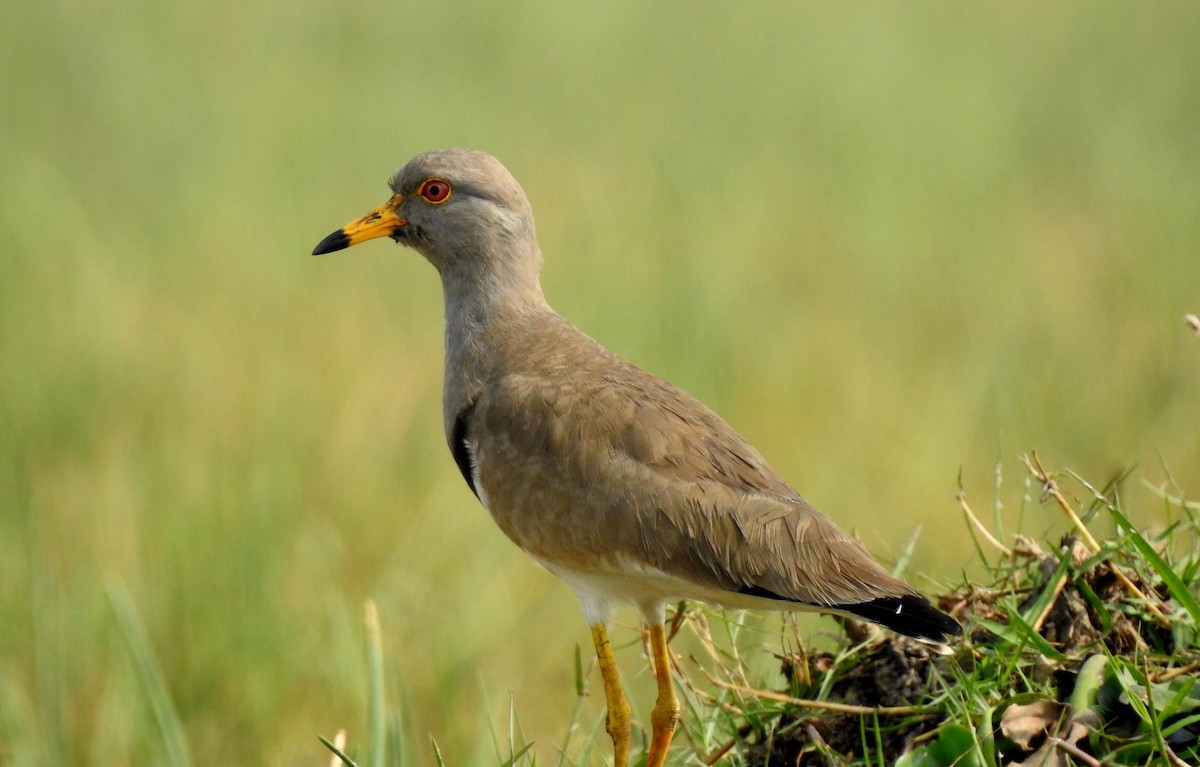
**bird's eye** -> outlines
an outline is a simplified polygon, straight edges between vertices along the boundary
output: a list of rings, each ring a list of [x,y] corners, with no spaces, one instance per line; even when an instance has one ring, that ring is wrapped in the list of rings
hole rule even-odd
[[[447,200],[451,193],[451,187],[448,181],[435,178],[425,180],[417,192],[425,201],[435,204],[439,204]]]

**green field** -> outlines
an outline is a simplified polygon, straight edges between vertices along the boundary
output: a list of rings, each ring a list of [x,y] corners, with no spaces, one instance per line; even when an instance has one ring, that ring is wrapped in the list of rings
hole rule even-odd
[[[553,765],[575,701],[574,651],[589,635],[571,592],[504,540],[462,482],[441,435],[441,293],[432,267],[385,240],[314,260],[308,253],[331,230],[385,201],[390,171],[418,151],[463,144],[495,153],[523,183],[537,212],[548,300],[593,337],[704,399],[756,444],[783,476],[890,563],[922,525],[907,577],[926,592],[970,567],[974,552],[955,497],[959,481],[988,518],[998,464],[1010,491],[1025,479],[1016,454],[1031,449],[1098,482],[1132,468],[1124,493],[1152,510],[1150,485],[1200,495],[1200,341],[1182,319],[1200,307],[1200,8],[1192,3],[781,4],[647,3],[392,4],[291,2],[119,3],[15,0],[0,32],[0,765],[160,765],[165,748],[108,602],[109,588],[126,588],[166,682],[194,764],[327,764],[318,736],[345,727],[361,738],[366,705],[360,611],[370,597],[380,608],[389,698],[399,704],[419,764],[431,764],[431,735],[450,765],[497,764],[489,729],[503,730],[511,695],[540,763]],[[998,511],[1007,532],[1049,533],[1063,522],[1030,488],[1031,503]],[[645,719],[651,688],[633,631],[618,629],[619,656]],[[592,727],[602,714],[602,695],[590,696],[581,721]],[[761,685],[777,683],[767,652]]]

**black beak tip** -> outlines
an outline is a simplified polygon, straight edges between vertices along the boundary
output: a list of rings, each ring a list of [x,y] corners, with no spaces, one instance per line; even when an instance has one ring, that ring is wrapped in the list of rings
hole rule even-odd
[[[344,230],[339,229],[322,240],[313,250],[312,255],[321,255],[333,252],[347,248],[350,244],[349,237],[345,234]]]

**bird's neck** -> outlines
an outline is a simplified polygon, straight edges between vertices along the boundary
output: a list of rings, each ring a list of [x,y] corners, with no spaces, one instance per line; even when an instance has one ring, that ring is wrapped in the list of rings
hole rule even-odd
[[[472,402],[487,383],[502,373],[507,362],[519,357],[523,340],[536,317],[553,312],[546,302],[539,281],[540,256],[523,260],[516,266],[491,269],[476,263],[476,268],[468,273],[442,275],[445,310],[445,356],[444,407],[448,434],[458,413]]]

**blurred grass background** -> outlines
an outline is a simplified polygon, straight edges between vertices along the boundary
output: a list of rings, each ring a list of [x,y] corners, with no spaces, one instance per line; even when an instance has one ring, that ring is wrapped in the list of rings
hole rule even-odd
[[[1137,465],[1136,479],[1196,489],[1200,456],[1200,344],[1181,319],[1200,307],[1200,15],[1194,3],[821,4],[553,3],[82,2],[15,0],[0,31],[0,627],[0,764],[151,764],[164,756],[103,596],[107,582],[125,583],[156,651],[196,763],[324,764],[316,734],[361,725],[364,703],[359,607],[368,596],[380,602],[391,682],[422,754],[431,733],[453,765],[488,762],[487,718],[503,716],[511,688],[527,732],[549,760],[572,703],[573,647],[589,638],[572,595],[504,540],[462,483],[440,434],[441,306],[435,271],[413,254],[382,241],[317,260],[306,255],[323,235],[386,199],[389,172],[417,151],[464,144],[496,153],[523,183],[537,210],[549,300],[595,338],[706,400],[751,439],[805,495],[891,562],[917,525],[926,526],[910,570],[949,579],[972,557],[954,498],[959,470],[977,507],[990,498],[996,461],[1016,477],[1015,453],[1035,446],[1048,462],[1097,478]],[[619,651],[628,676],[644,666],[635,645]],[[1050,513],[1025,523],[1034,534],[1059,523]]]

